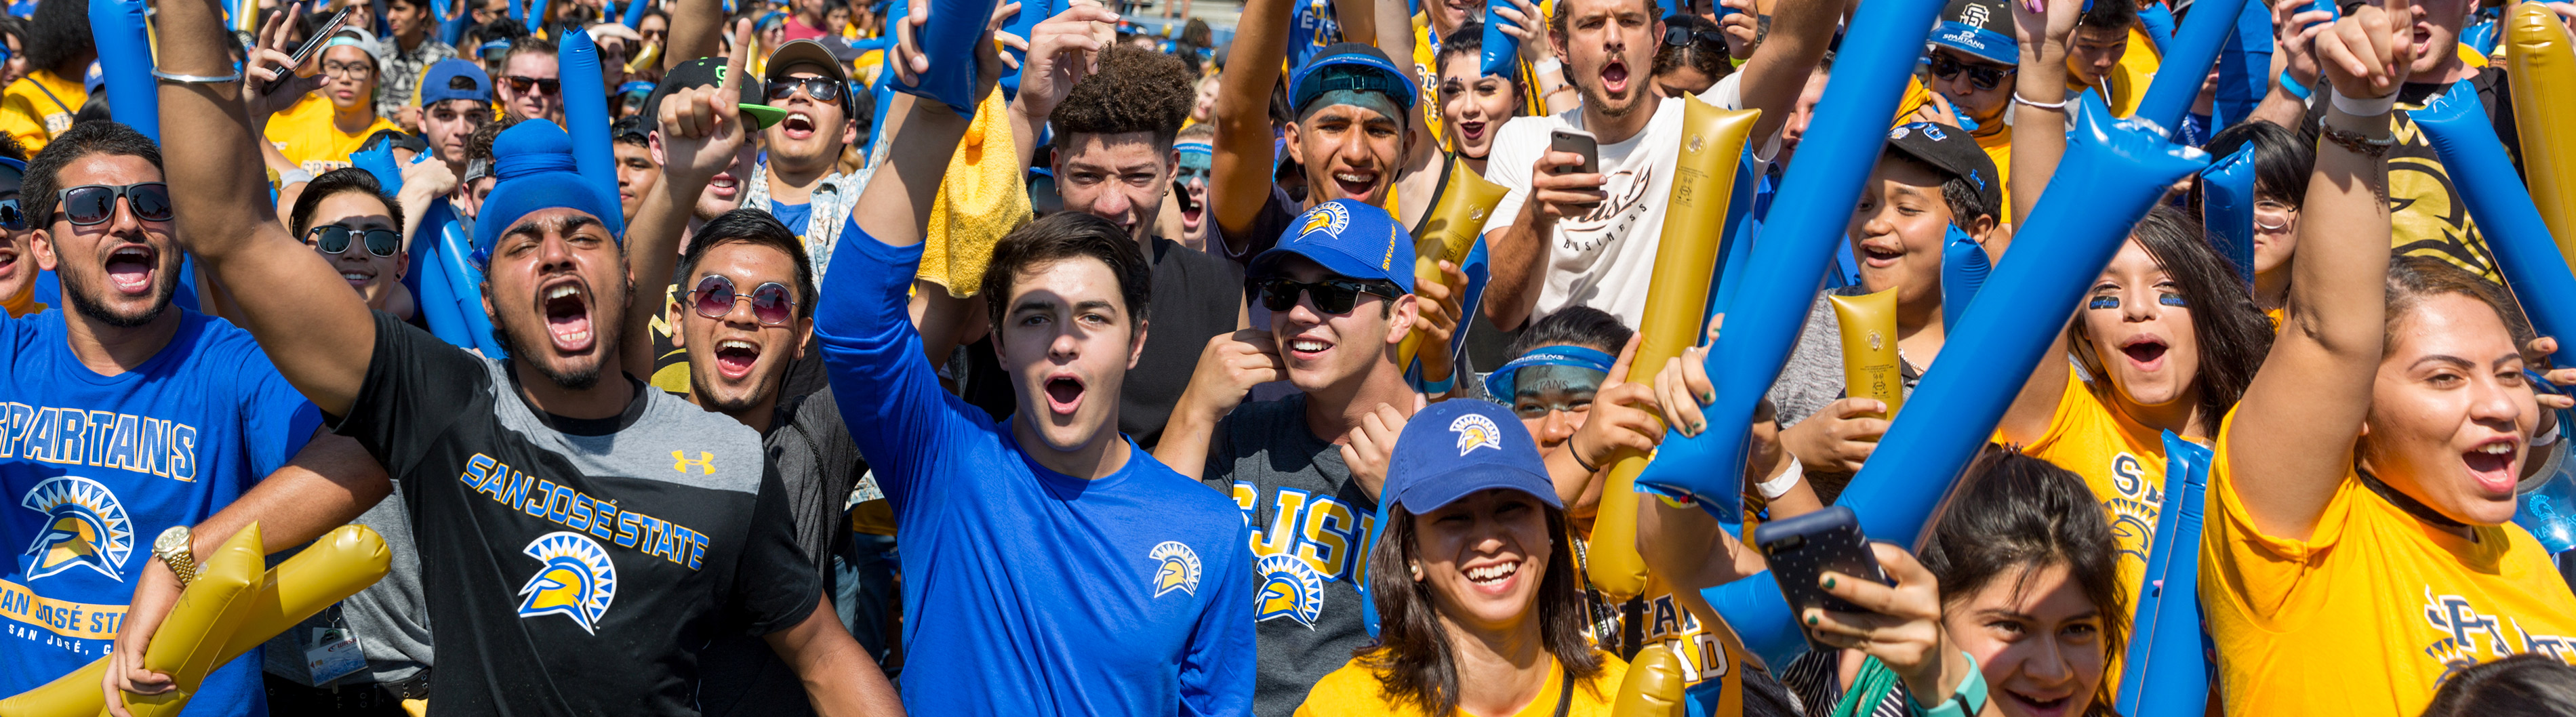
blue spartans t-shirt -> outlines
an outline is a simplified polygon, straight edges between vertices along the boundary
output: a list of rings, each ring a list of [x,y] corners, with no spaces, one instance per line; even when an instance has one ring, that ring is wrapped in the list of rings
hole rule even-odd
[[[181,325],[167,347],[132,371],[106,377],[83,365],[68,347],[63,308],[0,323],[0,555],[5,555],[6,576],[0,576],[0,696],[43,685],[106,654],[128,607],[137,577],[150,563],[153,538],[173,525],[193,525],[224,507],[290,458],[313,434],[319,415],[279,374],[248,333],[224,321],[174,307]],[[261,713],[260,655],[255,651],[209,674],[190,713]]]
[[[849,222],[842,231],[814,323],[834,391],[853,436],[894,511],[901,542],[906,665],[902,676],[903,702],[914,715],[1240,715],[1249,710],[1255,657],[1251,561],[1246,524],[1233,502],[1164,466],[1134,446],[1123,468],[1092,481],[1057,473],[1030,460],[1015,442],[1010,427],[940,389],[904,306],[922,249],[886,246]],[[1086,400],[1119,400],[1095,387]]]

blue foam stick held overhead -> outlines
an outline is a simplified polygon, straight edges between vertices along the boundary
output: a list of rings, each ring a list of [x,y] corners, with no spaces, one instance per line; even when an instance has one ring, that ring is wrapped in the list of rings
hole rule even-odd
[[[449,223],[443,227],[438,238],[442,272],[449,285],[449,295],[453,298],[456,316],[462,320],[465,327],[463,341],[451,337],[450,342],[463,347],[478,348],[488,358],[505,358],[506,354],[492,336],[492,327],[480,301],[483,273],[474,265],[471,235],[460,223]]]
[[[2111,121],[2099,98],[2088,93],[2078,110],[2065,157],[2047,185],[2046,196],[2026,219],[2019,233],[2049,240],[2018,243],[2010,261],[2000,262],[1947,340],[1942,361],[1929,370],[1868,461],[1836,500],[1857,512],[1865,535],[1911,545],[1960,472],[1983,445],[2031,372],[2045,356],[2062,322],[2030,320],[2032,311],[2072,310],[2131,230],[2172,181],[2206,164],[2204,152],[2169,144],[2161,132],[2143,123]],[[1775,580],[1753,577],[1702,591],[1703,596],[1736,630],[1746,645],[1767,659],[1785,660],[1806,646]],[[1732,315],[1719,345],[1737,336]]]
[[[88,14],[99,64],[106,81],[105,91],[114,119],[159,142],[157,85],[151,74],[153,63],[145,16],[145,0],[90,0]]]
[[[2197,0],[2162,57],[2157,74],[2133,116],[2151,121],[2168,132],[2177,127],[2196,99],[2201,85],[2222,47],[2235,29],[2240,11],[2249,0]]]
[[[1753,410],[1778,374],[1805,320],[1816,278],[1841,240],[1849,213],[1825,208],[1853,207],[1888,135],[1887,126],[1943,0],[1875,0],[1872,11],[1858,14],[1848,27],[1836,61],[1835,80],[1827,86],[1796,162],[1788,171],[1777,200],[1779,206],[1804,208],[1772,216],[1754,242],[1724,330],[1705,359],[1717,398],[1706,412],[1711,425],[1697,437],[1666,442],[1636,481],[1650,491],[1689,495],[1722,521],[1742,523],[1741,496],[1745,441]]]
[[[1520,47],[1518,39],[1504,31],[1506,24],[1518,27],[1499,14],[1499,10],[1513,7],[1512,0],[1487,0],[1484,12],[1484,23],[1482,28],[1480,72],[1484,75],[1497,75],[1508,78],[1516,77],[1518,55]]]
[[[2409,115],[2422,130],[2444,164],[2451,169],[2463,203],[2495,255],[2496,264],[2527,315],[2542,335],[2559,337],[2559,350],[2551,355],[2555,366],[2576,366],[2576,341],[2564,337],[2576,337],[2576,307],[2566,303],[2576,295],[2576,277],[2558,250],[2526,187],[2511,163],[2473,87],[2464,80]]]
[[[2235,265],[2250,290],[2254,277],[2254,146],[2250,143],[2227,156],[2220,158],[2200,173],[2199,184],[2201,190],[2204,227],[2213,244]]]
[[[1954,224],[1947,226],[1941,266],[1941,297],[1944,326],[1956,326],[1992,271],[1992,261],[1984,246]]]
[[[2163,500],[2148,569],[2141,591],[2116,702],[2120,714],[2136,717],[2198,717],[2208,711],[2210,662],[2202,650],[2204,625],[2198,599],[2199,548],[2204,520],[2206,487],[2213,457],[2212,449],[2163,433],[2168,462]]]
[[[530,4],[528,14],[525,19],[525,23],[532,35],[541,33],[545,21],[548,4],[548,0],[528,0]]]
[[[985,31],[995,6],[995,0],[932,0],[930,16],[917,34],[921,50],[931,60],[929,69],[918,76],[916,83],[907,85],[898,81],[895,85],[899,91],[942,102],[963,118],[975,114],[976,43],[985,41]]]
[[[597,48],[586,32],[569,29],[558,41],[559,75],[565,119],[577,170],[585,180],[604,187],[611,197],[617,193],[617,180],[612,139],[609,134],[611,122],[602,88],[604,81]],[[750,81],[750,78],[736,78],[736,82]]]
[[[640,22],[649,4],[647,0],[629,0],[620,19],[622,24],[631,29],[640,29]]]

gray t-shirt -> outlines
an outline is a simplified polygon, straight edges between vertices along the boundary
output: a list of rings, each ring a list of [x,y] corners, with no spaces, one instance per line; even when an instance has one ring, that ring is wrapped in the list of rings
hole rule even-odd
[[[1855,285],[1822,291],[1813,299],[1802,333],[1767,396],[1777,409],[1779,426],[1784,429],[1799,423],[1845,395],[1844,371],[1839,325],[1827,296],[1855,296],[1870,293],[1865,287]],[[1910,396],[1921,376],[1921,370],[1910,360],[1901,360],[1901,369],[1906,395]]]
[[[1357,590],[1376,525],[1377,503],[1354,481],[1335,444],[1314,435],[1304,421],[1307,397],[1300,392],[1279,400],[1244,403],[1228,415],[1216,428],[1202,480],[1234,497],[1253,527],[1251,536],[1261,588],[1255,595],[1259,661],[1255,684],[1254,713],[1263,717],[1288,717],[1320,678],[1347,663],[1353,650],[1371,641],[1361,618],[1361,597]]]
[[[265,643],[263,670],[302,685],[316,685],[305,659],[307,644],[312,642],[314,629],[331,627],[336,616],[357,639],[368,666],[333,681],[343,685],[401,682],[434,664],[430,625],[421,582],[421,564],[397,478],[397,488],[352,523],[372,529],[383,538],[391,558],[387,576]],[[270,557],[273,566],[293,553],[284,553]]]
[[[779,402],[770,432],[763,436],[763,447],[785,490],[795,540],[819,576],[827,574],[831,554],[849,539],[850,531],[842,510],[867,467],[843,421],[832,391],[824,390]],[[699,706],[705,716],[754,715],[761,717],[791,717],[814,714],[800,679],[761,636],[739,632],[717,638],[700,656]]]

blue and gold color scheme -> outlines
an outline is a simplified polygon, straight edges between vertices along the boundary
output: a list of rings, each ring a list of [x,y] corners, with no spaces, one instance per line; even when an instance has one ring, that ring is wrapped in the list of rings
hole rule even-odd
[[[1202,565],[1195,551],[1185,544],[1177,541],[1165,541],[1153,547],[1147,556],[1157,564],[1154,580],[1154,596],[1158,598],[1176,590],[1194,596],[1201,577]]]
[[[1335,199],[1308,209],[1281,235],[1279,245],[1258,255],[1248,264],[1246,278],[1256,282],[1277,275],[1280,263],[1291,256],[1309,259],[1333,274],[1357,280],[1382,280],[1394,283],[1407,295],[1414,291],[1415,244],[1407,230],[1383,208],[1348,199]]]
[[[613,602],[618,585],[615,566],[604,548],[586,535],[558,530],[539,537],[524,548],[522,553],[544,564],[519,592],[523,598],[517,610],[521,619],[547,615],[562,615],[570,618],[586,632],[596,634],[598,623]]]
[[[1256,622],[1287,618],[1312,630],[1321,614],[1324,603],[1324,577],[1306,562],[1288,554],[1270,554],[1257,561],[1256,568],[1264,580],[1257,595],[1259,603],[1255,611]]]
[[[1501,449],[1500,430],[1496,422],[1484,415],[1471,413],[1459,416],[1450,424],[1449,429],[1456,437],[1458,452],[1462,457],[1479,448]]]
[[[45,528],[26,549],[25,576],[30,580],[42,578],[76,567],[87,568],[118,582],[125,581],[121,568],[134,545],[134,532],[129,516],[116,495],[105,486],[88,478],[62,476],[43,480],[25,494],[20,506],[44,515]]]

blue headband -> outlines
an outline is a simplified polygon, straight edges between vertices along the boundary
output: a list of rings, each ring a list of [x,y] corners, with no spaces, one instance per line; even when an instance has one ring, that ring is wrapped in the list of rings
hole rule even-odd
[[[1175,151],[1182,154],[1196,153],[1203,154],[1212,154],[1213,150],[1211,143],[1194,141],[1175,143]]]
[[[1517,373],[1522,369],[1537,366],[1570,366],[1593,369],[1607,374],[1612,368],[1616,357],[1593,348],[1571,345],[1554,345],[1535,349],[1505,364],[1484,377],[1488,395],[1498,401],[1508,401],[1512,398]]]
[[[492,173],[498,180],[479,211],[474,227],[474,245],[478,264],[487,259],[498,238],[531,213],[554,208],[568,208],[588,213],[601,222],[611,236],[622,242],[622,207],[614,193],[578,175],[569,136],[551,121],[522,122],[501,133],[495,141]]]

